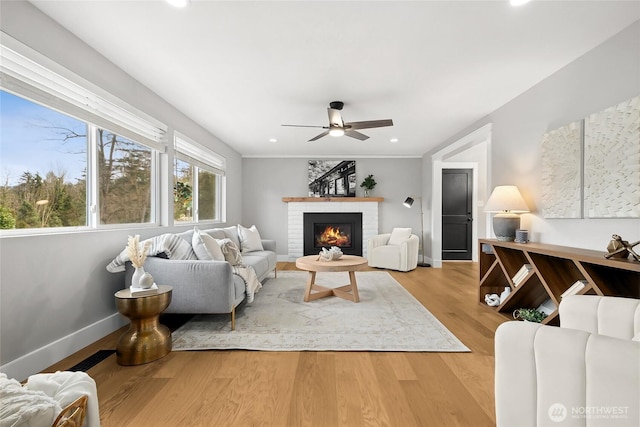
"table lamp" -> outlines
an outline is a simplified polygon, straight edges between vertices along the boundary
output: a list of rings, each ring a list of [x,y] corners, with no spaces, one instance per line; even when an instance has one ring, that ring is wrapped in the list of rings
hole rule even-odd
[[[495,187],[484,208],[484,212],[498,212],[494,215],[493,222],[493,229],[497,239],[500,241],[515,241],[516,230],[520,228],[520,213],[530,212],[524,200],[517,187],[512,185],[505,185]]]

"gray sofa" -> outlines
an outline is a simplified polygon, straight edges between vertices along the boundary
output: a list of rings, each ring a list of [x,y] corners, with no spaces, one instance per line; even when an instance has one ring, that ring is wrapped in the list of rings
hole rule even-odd
[[[235,326],[235,309],[246,297],[246,286],[244,280],[239,276],[234,274],[231,264],[225,261],[193,260],[175,260],[158,257],[148,257],[144,265],[144,269],[151,274],[158,285],[169,285],[173,288],[171,304],[163,313],[231,314],[232,330]],[[255,271],[259,281],[263,282],[273,270],[276,275],[276,245],[274,240],[261,240],[264,250],[246,253],[242,254],[243,264],[253,267]],[[201,230],[217,239],[229,238],[240,248],[241,246],[236,226],[231,227]],[[132,274],[134,270],[130,262],[126,264],[126,285],[130,286]],[[191,245],[194,231],[191,230],[178,234]],[[255,298],[260,298],[258,293]]]

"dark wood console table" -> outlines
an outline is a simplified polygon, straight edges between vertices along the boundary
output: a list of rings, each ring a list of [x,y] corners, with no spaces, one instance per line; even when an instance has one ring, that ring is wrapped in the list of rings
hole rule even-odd
[[[578,280],[585,280],[588,284],[577,293],[586,294],[640,298],[640,263],[629,259],[604,258],[605,251],[597,251],[538,243],[528,243],[524,244],[486,239],[479,239],[479,276],[478,299],[481,304],[512,319],[512,312],[519,308],[536,308],[550,298],[556,308],[542,323],[555,325],[560,324],[557,310],[562,294]],[[511,294],[497,307],[490,307],[484,302],[485,294],[500,294],[508,285],[511,289]],[[516,286],[512,279],[525,263],[533,267],[520,283]]]

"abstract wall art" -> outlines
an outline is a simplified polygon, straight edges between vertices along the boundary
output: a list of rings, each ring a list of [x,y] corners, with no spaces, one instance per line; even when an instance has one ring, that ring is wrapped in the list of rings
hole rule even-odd
[[[542,213],[544,218],[640,218],[640,95],[596,113],[591,114],[583,120],[576,121],[544,134],[542,141],[541,175],[542,179]]]
[[[545,133],[542,140],[542,213],[544,218],[582,218],[582,119],[568,124],[555,130]]]
[[[626,101],[589,116],[585,121],[584,150],[584,203],[585,215],[589,218],[640,218],[640,96]]]

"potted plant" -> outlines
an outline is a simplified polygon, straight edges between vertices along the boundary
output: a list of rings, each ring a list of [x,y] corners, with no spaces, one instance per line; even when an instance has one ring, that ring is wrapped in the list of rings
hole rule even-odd
[[[374,189],[377,184],[372,174],[369,174],[362,182],[359,186],[365,189],[365,197],[369,197],[369,192]]]
[[[519,308],[514,311],[513,314],[514,319],[521,319],[525,321],[533,322],[538,323],[542,322],[547,316],[546,314],[535,309],[525,308]]]

